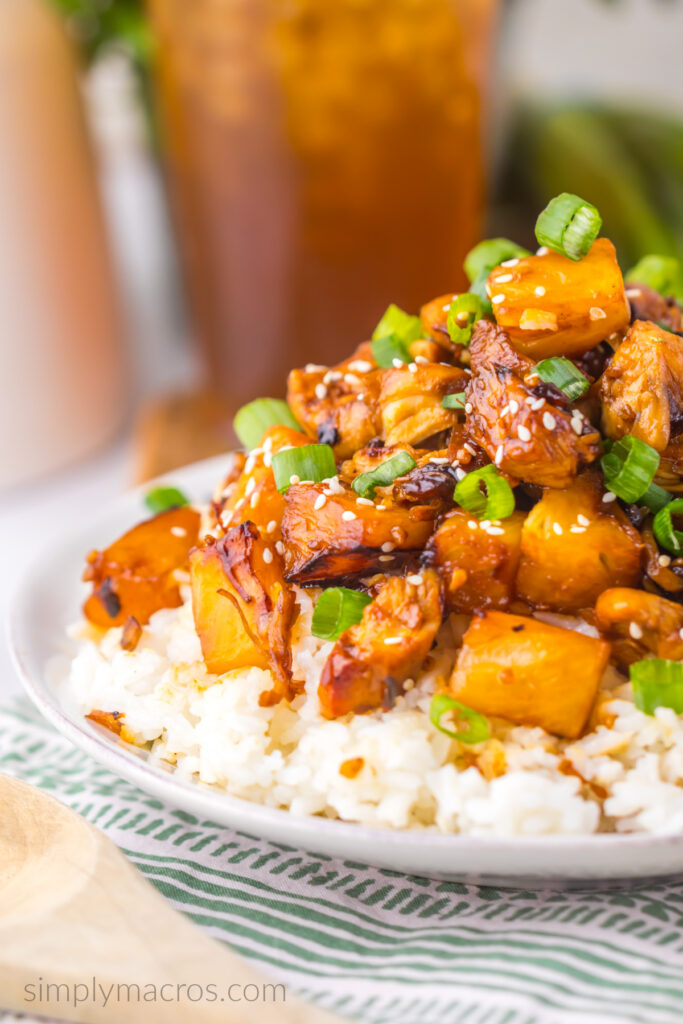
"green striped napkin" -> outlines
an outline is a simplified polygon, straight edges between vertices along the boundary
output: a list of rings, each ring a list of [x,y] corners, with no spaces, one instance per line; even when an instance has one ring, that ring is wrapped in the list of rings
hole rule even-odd
[[[603,1024],[616,1021],[667,1024],[683,1020],[683,886],[666,883],[634,891],[573,893],[517,891],[430,880],[307,853],[233,832],[159,802],[103,769],[64,740],[24,701],[0,711],[0,768],[50,792],[105,832],[177,909],[182,910],[211,935],[230,944],[301,995],[369,1024]]]

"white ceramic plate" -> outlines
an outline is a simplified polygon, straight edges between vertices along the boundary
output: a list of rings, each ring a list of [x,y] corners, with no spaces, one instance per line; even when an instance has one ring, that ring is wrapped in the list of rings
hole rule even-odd
[[[10,620],[10,642],[15,662],[29,695],[50,723],[77,746],[108,769],[168,803],[243,832],[312,851],[415,874],[508,885],[613,883],[683,874],[683,837],[616,836],[551,837],[511,839],[481,838],[378,829],[326,819],[299,817],[184,781],[145,760],[145,754],[118,741],[115,737],[83,718],[69,715],[60,705],[46,678],[46,662],[64,647],[64,628],[78,617],[82,592],[79,583],[86,553],[113,540],[143,517],[142,489],[126,495],[101,512],[93,515],[60,546],[47,550],[27,574],[15,600]],[[185,468],[166,478],[195,500],[206,500],[226,468],[230,457],[217,457]]]

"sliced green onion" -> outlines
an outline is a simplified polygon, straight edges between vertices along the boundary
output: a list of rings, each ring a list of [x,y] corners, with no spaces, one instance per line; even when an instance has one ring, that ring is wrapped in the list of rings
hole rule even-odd
[[[269,398],[259,398],[242,407],[235,416],[233,425],[235,432],[243,446],[247,449],[253,449],[259,445],[266,431],[273,426],[283,425],[297,430],[301,429],[287,403],[279,399]]]
[[[487,719],[477,711],[463,704],[446,694],[438,693],[432,697],[429,714],[431,723],[441,732],[453,739],[466,744],[476,744],[487,740],[490,735],[489,725]],[[448,712],[455,712],[457,719],[463,719],[469,723],[469,727],[464,731],[453,731],[441,725],[441,717]]]
[[[467,255],[464,262],[464,268],[470,282],[474,283],[480,275],[485,274],[485,281],[492,270],[508,259],[530,256],[530,252],[507,238],[495,238],[484,240],[477,244]]]
[[[672,518],[674,514],[683,515],[683,499],[678,498],[669,502],[656,513],[653,522],[653,532],[658,543],[669,551],[678,555],[683,553],[683,532],[674,529]]]
[[[679,291],[680,273],[680,266],[679,261],[676,257],[650,254],[641,258],[636,264],[625,276],[626,282],[642,284],[654,289],[664,296],[674,294]]]
[[[573,194],[562,193],[550,201],[538,217],[535,229],[536,237],[539,243],[574,260],[578,260],[586,256],[599,233],[602,223],[602,219],[596,207]]]
[[[638,501],[647,491],[659,466],[660,458],[659,453],[649,445],[630,434],[611,444],[610,450],[602,456],[601,462],[606,484],[611,491],[623,500],[630,503]]]
[[[302,481],[318,482],[335,476],[337,472],[333,449],[327,444],[313,444],[296,448],[289,448],[276,453],[272,456],[272,468],[277,488],[280,493],[286,492],[290,485]]]
[[[489,270],[485,268],[474,278],[470,285],[469,292],[477,296],[481,301],[483,310],[488,314],[492,313],[492,306],[486,288],[489,274]]]
[[[652,513],[656,513],[673,500],[673,495],[667,490],[656,484],[652,483],[638,501],[639,504],[648,507]]]
[[[534,371],[542,380],[552,383],[562,391],[570,401],[574,401],[578,398],[590,387],[590,383],[583,373],[566,357],[561,356],[544,359],[535,366]]]
[[[456,486],[454,492],[454,501],[483,520],[499,520],[511,515],[515,508],[515,498],[512,489],[506,480],[501,476],[492,464],[481,469],[468,473]]]
[[[474,323],[485,315],[485,310],[481,299],[475,294],[468,292],[455,297],[450,306],[447,319],[447,327],[450,338],[454,344],[465,345],[469,344],[472,332],[472,327]]]
[[[466,396],[464,391],[446,395],[442,400],[441,404],[444,409],[464,409]]]
[[[384,313],[373,332],[372,339],[376,340],[393,334],[402,342],[407,345],[423,336],[423,327],[419,317],[408,314],[395,304],[391,304]]]
[[[312,618],[311,631],[314,636],[327,640],[336,640],[345,630],[361,621],[364,608],[373,600],[369,595],[345,587],[336,587],[325,590],[316,603]]]
[[[374,498],[375,488],[387,486],[397,478],[406,474],[416,467],[417,463],[407,451],[401,451],[380,464],[372,470],[361,474],[353,480],[352,486],[355,492],[361,497],[369,497]]]
[[[634,703],[638,709],[649,715],[653,715],[657,707],[665,707],[673,709],[677,714],[683,713],[683,663],[659,658],[652,658],[639,661],[630,666],[630,677],[633,689]]]
[[[371,348],[373,357],[378,366],[384,369],[393,368],[396,359],[405,364],[411,362],[411,356],[408,347],[398,336],[393,334],[371,341]]]
[[[174,508],[185,506],[189,504],[189,500],[181,491],[174,487],[159,486],[148,492],[144,500],[145,504],[150,511],[156,515]]]

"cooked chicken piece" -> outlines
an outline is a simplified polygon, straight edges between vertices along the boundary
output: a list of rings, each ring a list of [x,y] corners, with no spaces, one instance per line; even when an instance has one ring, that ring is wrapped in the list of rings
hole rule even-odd
[[[284,580],[282,560],[251,521],[232,528],[220,539],[209,538],[204,546],[193,549],[190,558],[193,615],[206,666],[210,672],[220,675],[232,670],[251,665],[270,669],[274,683],[274,688],[261,694],[260,704],[269,705],[283,698],[290,699],[296,691],[292,681],[291,646],[291,629],[295,616],[295,596]]]
[[[643,547],[640,536],[616,503],[603,501],[604,490],[598,473],[590,471],[578,477],[566,490],[547,490],[527,516],[521,533],[521,556],[517,577],[517,595],[531,605],[563,612],[572,612],[593,606],[600,593],[608,587],[637,585],[641,579]]]
[[[519,511],[496,523],[483,523],[465,509],[456,508],[445,517],[427,545],[424,561],[437,568],[445,587],[446,602],[449,612],[474,613],[489,608],[505,609],[514,597],[514,584],[520,552],[520,540],[525,514]],[[467,575],[463,582],[462,571]]]
[[[607,590],[598,598],[595,608],[597,627],[608,640],[612,641],[615,659],[622,669],[652,653],[656,657],[678,661],[683,659],[683,607],[658,595],[639,590],[621,587]]]
[[[191,507],[173,508],[140,523],[103,551],[92,551],[88,556],[83,579],[93,584],[93,590],[82,608],[86,617],[94,625],[107,629],[124,625],[129,617],[134,617],[140,625],[146,624],[153,613],[163,608],[177,607],[183,603],[174,571],[187,568],[189,550],[197,543],[200,521],[200,514]]]
[[[280,540],[280,524],[284,510],[284,499],[277,489],[271,466],[273,455],[287,447],[300,447],[310,444],[310,440],[304,433],[282,425],[269,428],[265,433],[259,448],[250,453],[237,480],[232,482],[225,498],[214,502],[217,532],[221,534],[231,527],[250,520],[273,542]]]
[[[587,256],[576,262],[549,249],[542,254],[520,258],[514,266],[497,266],[488,278],[487,289],[497,323],[506,330],[515,346],[536,360],[554,356],[578,357],[612,334],[626,329],[629,322],[629,307],[614,246],[605,238],[596,239]]]
[[[599,385],[603,411],[602,420],[604,431],[611,437],[617,439],[631,433],[660,452],[665,451],[673,433],[680,432],[683,425],[683,338],[667,331],[650,321],[636,321],[629,330],[602,376]],[[676,427],[672,432],[672,419]]]
[[[683,320],[681,308],[673,297],[666,298],[654,289],[642,284],[626,282],[626,294],[630,304],[631,320],[651,321],[665,327],[672,331],[677,332],[683,328]]]
[[[683,434],[672,439],[661,454],[660,463],[654,479],[655,483],[673,492],[679,493],[683,491]],[[681,429],[679,423],[675,421],[675,430]]]
[[[382,434],[388,445],[416,444],[442,431],[453,427],[458,421],[458,411],[442,408],[442,400],[447,394],[463,392],[468,381],[468,376],[462,369],[437,363],[425,364],[420,363],[382,371],[379,401],[381,413]]]
[[[514,478],[542,486],[561,488],[569,484],[582,464],[594,461],[600,455],[600,437],[583,415],[570,407],[563,393],[550,384],[539,383],[533,362],[513,349],[505,331],[490,322],[481,320],[475,326],[470,347],[472,374],[466,394],[468,405],[466,427],[472,440],[482,447],[500,471]]]
[[[380,708],[387,710],[392,708],[405,680],[420,668],[430,650],[442,621],[442,600],[439,580],[435,570],[424,570],[420,584],[403,577],[390,577],[379,589],[373,601],[364,609],[362,621],[348,629],[337,641],[324,667],[318,692],[323,714],[329,719],[352,713],[361,713]]]
[[[288,377],[287,400],[295,417],[313,441],[332,445],[337,459],[351,456],[355,450],[365,445],[381,431],[377,405],[380,380],[380,374],[369,343],[363,343],[351,357],[332,368],[310,366],[292,371]]]
[[[429,505],[406,506],[397,504],[385,496],[369,504],[370,499],[359,499],[354,491],[339,484],[333,488],[323,484],[290,486],[285,496],[286,507],[282,523],[282,534],[285,547],[285,576],[288,581],[305,585],[326,584],[376,572],[393,571],[416,556],[426,543],[433,528],[435,512]]]
[[[585,727],[603,674],[609,660],[610,644],[576,632],[545,624],[534,619],[489,610],[482,617],[475,617],[465,635],[449,685],[449,693],[460,702],[485,715],[502,717],[520,725],[539,726],[549,732],[570,738],[577,738]]]

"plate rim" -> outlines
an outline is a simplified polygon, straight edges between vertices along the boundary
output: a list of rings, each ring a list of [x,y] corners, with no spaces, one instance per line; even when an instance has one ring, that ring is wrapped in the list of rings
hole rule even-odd
[[[373,849],[398,847],[419,854],[427,850],[443,859],[449,852],[466,854],[468,860],[479,853],[498,854],[504,863],[505,855],[543,857],[561,849],[566,853],[637,854],[644,851],[683,849],[683,835],[639,833],[596,833],[572,835],[514,836],[479,836],[374,826],[312,815],[297,815],[286,809],[270,807],[200,783],[188,781],[147,761],[120,740],[109,737],[101,727],[77,721],[62,705],[47,678],[46,665],[37,671],[24,636],[26,619],[49,551],[64,551],[77,543],[84,528],[96,525],[97,517],[83,518],[28,562],[13,593],[5,626],[11,659],[27,695],[46,720],[81,751],[137,787],[175,806],[216,819],[217,823],[270,841],[328,855],[336,840],[347,846],[367,849],[371,862],[384,867],[380,858],[372,858]],[[106,515],[123,514],[125,505],[157,484],[174,482],[178,486],[188,474],[201,478],[231,458],[233,451],[189,464],[120,493],[109,503]],[[520,872],[507,872],[502,873],[514,883]],[[289,834],[287,839],[272,838],[275,831]],[[550,868],[549,877],[567,877],[565,871],[555,876]],[[605,876],[581,874],[586,880]],[[316,845],[316,834],[325,842]],[[462,870],[451,877],[463,877]],[[428,869],[427,874],[439,875]]]

